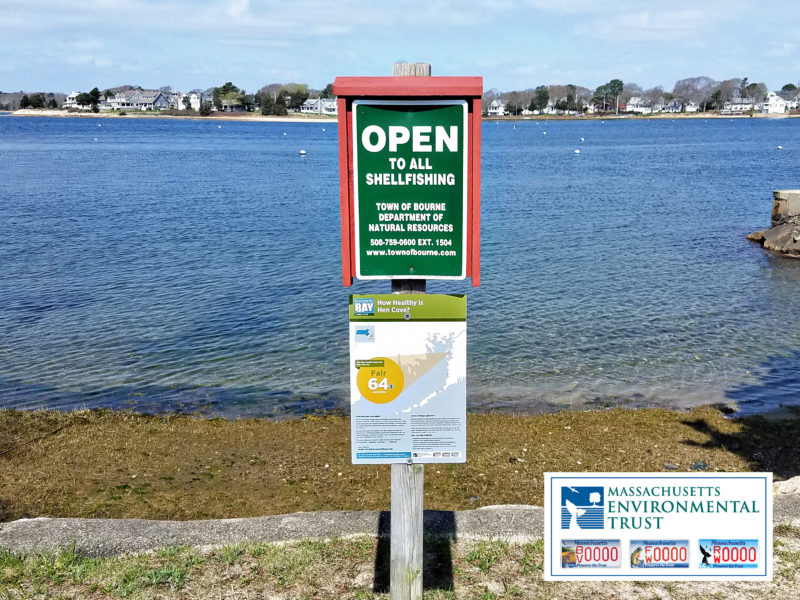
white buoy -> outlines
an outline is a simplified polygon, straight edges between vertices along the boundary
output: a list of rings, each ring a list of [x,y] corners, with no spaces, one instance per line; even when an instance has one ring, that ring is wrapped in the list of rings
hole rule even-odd
[[[96,125],[99,127],[103,126],[99,123]]]
[[[580,150],[579,149],[575,149],[574,152],[574,154],[580,154]]]
[[[322,132],[325,132],[327,130],[324,128],[322,128]]]
[[[286,136],[287,135],[286,132],[283,132],[283,136]]]
[[[222,126],[220,125],[218,125],[218,129],[221,129]]]
[[[543,135],[547,135],[547,132],[545,131],[544,130]]]
[[[784,148],[782,147],[784,146],[781,145],[777,146],[778,151],[779,150],[781,150]]]
[[[584,142],[585,140],[582,136],[580,139],[581,142]]]
[[[95,137],[94,140],[94,142],[98,142],[98,138]]]
[[[306,151],[303,149],[301,149],[300,152],[299,152],[301,156],[305,156],[306,155]]]

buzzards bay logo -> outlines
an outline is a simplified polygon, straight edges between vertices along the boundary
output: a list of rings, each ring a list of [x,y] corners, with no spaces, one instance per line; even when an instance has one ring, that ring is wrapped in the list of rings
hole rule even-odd
[[[561,491],[561,529],[574,530],[604,529],[605,505],[605,495],[603,486],[562,486]]]
[[[375,298],[354,298],[353,305],[354,309],[353,311],[355,316],[370,316],[375,314]]]

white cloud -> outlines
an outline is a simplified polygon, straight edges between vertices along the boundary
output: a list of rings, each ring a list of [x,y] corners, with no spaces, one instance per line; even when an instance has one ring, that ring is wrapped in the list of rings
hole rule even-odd
[[[227,8],[227,13],[235,18],[240,18],[249,12],[250,6],[249,0],[232,0],[229,4]]]
[[[603,1],[593,0],[565,0],[561,1],[547,0],[524,0],[523,5],[530,7],[543,12],[557,14],[575,14],[598,13],[608,14],[616,10],[630,6],[630,2],[623,0],[607,0]]]
[[[72,42],[68,42],[64,45],[70,50],[86,52],[104,50],[105,45],[102,41],[93,39],[88,40],[77,40]]]
[[[604,16],[576,27],[576,34],[614,42],[638,42],[671,41],[690,39],[697,39],[700,29],[708,27],[708,19],[704,11],[697,9],[688,9],[677,11],[648,11],[630,12],[608,17]]]
[[[71,64],[81,66],[97,67],[100,68],[112,66],[114,62],[110,59],[105,57],[97,57],[93,55],[67,55],[66,60]]]

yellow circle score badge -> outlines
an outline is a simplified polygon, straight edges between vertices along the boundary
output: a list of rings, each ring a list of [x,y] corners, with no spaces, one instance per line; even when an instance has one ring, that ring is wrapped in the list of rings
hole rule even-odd
[[[393,401],[402,392],[404,383],[404,375],[399,365],[391,359],[383,357],[378,357],[359,364],[363,361],[357,361],[358,371],[357,378],[357,386],[362,396],[372,403],[383,404]]]

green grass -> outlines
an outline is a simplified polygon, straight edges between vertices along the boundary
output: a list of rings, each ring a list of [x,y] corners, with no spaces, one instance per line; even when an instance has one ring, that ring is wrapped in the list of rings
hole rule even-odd
[[[296,598],[368,600],[388,600],[388,594],[372,589],[378,540],[363,536],[355,539],[309,540],[288,544],[246,543],[202,550],[186,546],[165,547],[151,553],[105,558],[83,557],[72,549],[60,553],[18,555],[0,550],[0,600],[45,599],[123,598],[132,600],[208,598]],[[613,598],[619,595],[619,583],[553,584],[542,581],[542,540],[523,544],[512,544],[499,540],[460,542],[439,538],[426,539],[426,547],[452,558],[451,581],[425,582],[424,600],[548,598],[557,597],[561,600],[576,600],[591,597]],[[776,541],[775,556],[781,560],[774,582],[767,587],[725,582],[722,589],[693,588],[691,583],[635,582],[633,597],[687,599],[697,597],[748,597],[769,600],[800,597],[798,577],[800,558],[794,528],[776,527],[776,535],[787,534]]]
[[[477,546],[467,554],[467,562],[476,567],[484,574],[488,574],[492,567],[502,558],[508,553],[509,545],[503,541],[493,540],[491,541],[480,541]]]

